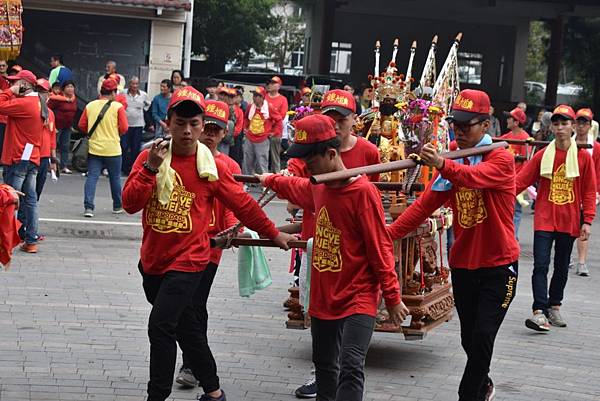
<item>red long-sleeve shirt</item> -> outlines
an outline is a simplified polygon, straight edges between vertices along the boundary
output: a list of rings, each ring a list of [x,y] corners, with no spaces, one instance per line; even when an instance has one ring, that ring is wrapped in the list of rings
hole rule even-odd
[[[269,118],[272,122],[272,131],[273,136],[278,137],[282,137],[283,125],[283,121],[288,110],[288,102],[286,97],[280,94],[273,97],[267,94],[265,101],[267,101],[269,105],[270,114]]]
[[[7,80],[5,76],[0,75],[0,91],[3,91],[9,88],[10,88],[10,84],[8,80]],[[7,116],[2,114],[0,114],[0,123],[6,124],[7,120]]]
[[[323,184],[313,185],[305,178],[270,175],[266,181],[266,186],[272,189],[284,198],[308,211],[315,213],[316,223],[312,254],[310,303],[309,314],[317,318],[329,320],[338,319],[355,314],[364,314],[375,316],[377,310],[380,287],[387,306],[395,306],[401,302],[399,284],[395,271],[391,240],[386,231],[384,214],[379,191],[365,177],[359,177],[348,185],[340,188],[330,188]]]
[[[536,204],[534,219],[534,230],[567,233],[576,238],[580,235],[580,226],[584,222],[591,224],[595,216],[596,208],[595,203],[597,186],[596,181],[595,167],[591,157],[585,149],[578,149],[578,156],[579,176],[572,180],[565,179],[566,167],[565,163],[567,151],[556,148],[552,180],[540,176],[541,161],[547,147],[536,153],[532,159],[525,165],[516,178],[516,189],[518,194],[539,180],[537,191]],[[580,219],[583,210],[583,222]]]
[[[216,199],[213,202],[213,207],[210,222],[207,231],[209,238],[214,236],[220,232],[237,224],[238,221],[235,217],[234,213],[220,201]],[[214,158],[223,162],[232,174],[241,174],[241,170],[238,164],[228,156],[223,153],[218,153]],[[218,265],[220,262],[223,250],[220,248],[211,248],[209,261]],[[239,182],[238,185],[242,185]]]
[[[234,110],[236,119],[236,123],[235,123],[233,136],[236,137],[241,133],[244,127],[244,113],[241,107],[236,105],[234,105]]]
[[[4,144],[2,153],[1,162],[4,165],[11,165],[17,163],[21,160],[25,148],[28,143],[34,147],[28,160],[39,166],[40,162],[40,151],[42,140],[43,121],[41,115],[41,106],[39,96],[35,93],[29,96],[16,97],[9,88],[0,93],[0,115],[7,116]]]
[[[17,246],[21,241],[18,231],[22,224],[17,220],[15,211],[16,209],[16,204],[13,197],[10,192],[11,188],[8,185],[0,184],[0,262],[3,266],[10,262],[13,248]]]
[[[594,164],[594,172],[595,170],[597,188],[596,192],[600,194],[600,143],[594,140],[593,145],[592,156],[592,160]]]
[[[56,149],[56,136],[55,115],[52,110],[47,110],[49,111],[48,120],[48,125],[43,125],[43,130],[42,143],[40,151],[40,157],[45,158],[51,157],[51,151]]]
[[[515,200],[515,183],[514,162],[512,154],[503,149],[496,149],[484,155],[482,161],[476,165],[460,164],[451,160],[445,160],[444,165],[427,187],[424,193],[394,222],[387,228],[393,240],[402,238],[416,228],[437,209],[448,202],[453,211],[453,226],[455,241],[450,251],[449,264],[453,268],[475,269],[502,266],[518,260],[519,254],[519,247],[514,235],[513,219]],[[433,191],[431,187],[439,174],[450,181],[453,185],[449,191]]]
[[[196,155],[172,157],[171,167],[176,171],[174,187],[170,202],[163,206],[158,200],[156,190],[156,176],[142,166],[148,156],[147,149],[138,156],[123,190],[123,207],[129,214],[143,210],[142,220],[143,232],[141,251],[141,262],[146,274],[159,275],[171,270],[190,272],[204,271],[210,258],[209,238],[207,232],[211,217],[213,201],[217,199],[227,208],[233,210],[238,218],[248,227],[269,238],[273,239],[280,233],[258,205],[234,179],[226,164],[219,160],[215,160],[218,171],[219,180],[212,182],[198,176],[196,165]]]
[[[357,142],[353,148],[347,151],[339,153],[346,168],[354,168],[380,163],[379,152],[377,147],[368,141],[361,137],[357,137]],[[301,238],[307,239],[313,236],[315,225],[315,214],[304,209],[302,219],[302,229]],[[291,158],[288,162],[287,168],[294,176],[308,178],[311,176],[303,159]],[[380,175],[378,174],[368,175],[369,181],[378,182]]]
[[[56,129],[64,129],[72,127],[74,122],[77,111],[77,103],[75,97],[72,101],[68,101],[66,97],[62,96],[50,96],[48,103],[48,107],[54,111],[56,118]]]
[[[515,156],[520,156],[527,157],[527,146],[524,144],[509,144],[508,151]],[[525,140],[529,138],[529,135],[526,131],[522,130],[518,133],[515,133],[511,131],[499,137],[499,139],[510,139]],[[515,160],[515,173],[518,174],[523,166],[525,162]]]

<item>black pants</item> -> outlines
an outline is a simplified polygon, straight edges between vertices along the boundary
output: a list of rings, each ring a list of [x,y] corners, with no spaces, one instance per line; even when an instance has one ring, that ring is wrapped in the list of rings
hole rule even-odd
[[[542,310],[545,314],[550,306],[561,306],[568,277],[568,266],[570,261],[573,245],[576,238],[567,233],[540,231],[534,231],[534,268],[532,276],[532,284],[534,301],[533,304],[533,310]],[[553,241],[555,245],[554,262],[554,267],[549,289],[548,286],[548,275]]]
[[[217,271],[217,265],[213,263],[209,263],[200,280],[200,283],[192,298],[194,312],[203,331],[199,334],[201,341],[201,347],[199,350],[203,356],[201,361],[203,368],[200,373],[195,375],[206,394],[220,389],[219,379],[217,375],[217,366],[208,343],[207,333],[208,323],[207,301],[213,281]],[[193,361],[189,360],[189,355],[184,350],[183,355],[183,365],[188,368],[192,366]]]
[[[374,317],[362,314],[357,314],[335,320],[322,320],[311,316],[311,329],[313,349],[313,360],[316,369],[317,393],[317,401],[359,401],[363,400],[364,376],[364,362],[373,332],[375,321]]]
[[[236,161],[241,168],[243,165],[243,143],[245,139],[242,131],[235,139],[233,144],[230,148],[229,155],[232,159]]]
[[[487,388],[488,376],[495,338],[516,291],[518,270],[518,261],[509,265],[491,268],[482,268],[474,270],[460,269],[452,269],[452,283],[455,302],[460,321],[462,346],[467,356],[467,361],[458,392],[460,401],[480,401],[484,399]]]
[[[197,377],[201,377],[204,368],[202,351],[202,327],[193,308],[192,299],[199,286],[203,272],[190,273],[175,271],[169,271],[161,276],[149,275],[144,273],[140,262],[139,268],[143,278],[143,286],[147,301],[153,305],[149,318],[148,327],[148,333],[150,344],[150,378],[147,389],[148,395],[147,401],[163,401],[167,399],[171,392],[177,353],[177,341],[188,356],[192,370]]]

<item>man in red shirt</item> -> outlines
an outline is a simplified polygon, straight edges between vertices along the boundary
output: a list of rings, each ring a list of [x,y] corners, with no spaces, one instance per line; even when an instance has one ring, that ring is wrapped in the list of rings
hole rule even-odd
[[[243,87],[236,87],[236,95],[234,99],[235,126],[233,135],[234,139],[234,143],[230,150],[229,156],[236,161],[239,167],[241,168],[243,161],[243,152],[244,134],[243,130],[244,126],[244,110],[242,109],[243,93]]]
[[[309,312],[313,344],[313,361],[316,367],[317,399],[341,401],[362,401],[364,382],[364,361],[374,327],[379,297],[381,291],[392,320],[399,324],[409,311],[401,300],[398,280],[395,272],[391,241],[386,231],[384,214],[378,189],[363,176],[313,186],[307,178],[289,177],[274,174],[260,176],[261,183],[291,202],[316,214],[316,227],[312,250]],[[335,121],[323,115],[310,115],[297,121],[294,142],[287,152],[292,157],[303,158],[311,175],[345,170],[339,151],[341,142],[335,131]]]
[[[502,139],[509,139],[526,140],[531,136],[521,127],[527,122],[527,117],[522,109],[518,107],[516,107],[509,112],[504,112],[506,119],[509,132],[499,137]],[[510,144],[508,150],[508,151],[514,155],[515,161],[515,172],[517,175],[527,158],[527,146],[518,144]],[[515,230],[515,236],[518,241],[518,234],[521,220],[522,210],[521,202],[515,201],[515,213],[513,219]]]
[[[123,207],[132,214],[142,210],[143,235],[139,267],[147,300],[153,305],[148,322],[148,332],[150,343],[150,379],[148,385],[148,401],[164,401],[170,395],[175,367],[178,341],[184,353],[188,355],[190,367],[196,377],[203,378],[206,367],[204,350],[203,329],[192,303],[210,259],[209,238],[207,232],[211,219],[213,202],[216,198],[235,213],[246,226],[273,240],[284,249],[293,236],[279,232],[253,199],[236,183],[226,164],[214,159],[209,149],[198,141],[204,127],[204,115],[206,108],[204,97],[193,87],[187,86],[176,91],[170,99],[167,116],[171,141],[158,138],[149,150],[144,151],[138,156],[123,190]],[[224,401],[225,397],[215,376],[212,382],[202,382],[206,393],[200,399],[204,401]]]
[[[525,165],[516,178],[516,193],[520,193],[535,182],[538,182],[534,226],[534,267],[532,277],[533,299],[533,316],[525,321],[528,328],[538,331],[549,331],[549,323],[558,327],[565,327],[566,323],[560,314],[560,310],[568,277],[568,268],[574,241],[578,236],[582,241],[587,241],[591,232],[591,224],[595,216],[597,190],[595,168],[592,158],[585,149],[578,149],[573,133],[575,116],[573,109],[566,105],[559,105],[555,109],[551,118],[552,124],[551,128],[556,137],[548,146],[537,152],[531,160]],[[553,243],[554,241],[554,268],[549,289],[547,279]]]
[[[460,400],[490,400],[496,391],[488,375],[495,338],[514,296],[517,285],[519,246],[514,236],[513,218],[515,198],[515,178],[513,156],[504,149],[496,149],[482,156],[475,156],[455,161],[442,159],[432,144],[425,144],[421,154],[424,163],[438,171],[424,192],[389,228],[392,239],[399,239],[413,230],[440,207],[448,202],[453,211],[454,221],[453,227],[455,238],[449,257],[454,298],[461,325],[461,343],[467,356],[467,361],[458,392]],[[491,136],[485,134],[489,127],[489,113],[490,101],[487,93],[477,90],[463,90],[456,98],[449,116],[451,126],[455,133],[458,147],[463,149],[492,144]],[[489,241],[490,232],[496,236],[494,241]]]
[[[196,378],[190,368],[191,364],[186,353],[183,353],[183,364],[176,378],[176,382],[186,387],[195,387],[200,383],[206,393],[214,391],[212,383],[218,383],[217,369],[215,360],[208,344],[207,331],[208,314],[207,309],[207,301],[210,291],[222,254],[222,248],[212,248],[210,252],[210,258],[205,270],[202,275],[198,289],[194,294],[193,303],[194,309],[202,328],[202,350],[203,358],[202,363],[204,368],[200,377]],[[225,136],[229,117],[229,106],[222,101],[207,100],[204,118],[205,126],[198,140],[209,148],[215,160],[219,160],[226,164],[232,174],[241,174],[241,170],[236,162],[224,153],[218,151],[218,145]],[[208,237],[214,237],[220,232],[235,225],[237,221],[232,211],[224,206],[221,202],[215,199],[213,202],[211,218],[208,228]]]
[[[266,88],[267,94],[266,100],[269,105],[270,113],[270,117],[272,124],[269,140],[270,144],[270,160],[269,171],[275,173],[279,172],[281,168],[281,163],[280,159],[281,153],[281,145],[283,129],[283,121],[288,111],[288,103],[287,98],[279,93],[282,83],[281,77],[275,76],[274,75],[268,83]]]
[[[27,70],[22,70],[15,75],[7,77],[11,84],[9,88],[0,93],[0,115],[7,116],[7,122],[2,153],[1,164],[5,165],[4,176],[5,183],[25,194],[19,208],[18,218],[23,224],[19,233],[25,242],[20,248],[24,251],[30,253],[37,253],[38,212],[37,207],[36,180],[40,163],[40,151],[42,143],[43,124],[47,116],[42,115],[43,108],[38,95],[34,90],[37,79],[33,73]]]
[[[593,120],[593,113],[591,109],[587,108],[583,108],[576,112],[576,123],[575,125],[576,139],[577,144],[589,144],[594,147],[591,149],[586,149],[591,156],[594,163],[594,168],[596,176],[597,186],[597,193],[596,204],[598,204],[598,200],[600,196],[600,144],[594,138],[590,131],[591,129],[591,123]],[[586,277],[589,276],[589,270],[587,266],[588,241],[583,241],[578,237],[577,242],[578,260],[576,274]]]
[[[263,87],[257,87],[253,92],[253,103],[249,105],[245,118],[244,130],[246,133],[246,140],[243,146],[243,150],[244,174],[262,174],[269,171],[269,136],[272,128],[272,121],[270,117],[271,109],[265,98],[267,96],[266,91]]]

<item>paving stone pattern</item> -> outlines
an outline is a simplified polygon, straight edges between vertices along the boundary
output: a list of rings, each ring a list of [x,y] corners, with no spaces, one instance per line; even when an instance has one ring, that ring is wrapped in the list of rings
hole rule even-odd
[[[0,401],[49,400],[144,400],[148,372],[149,348],[146,330],[149,306],[145,300],[137,267],[139,227],[111,227],[110,235],[77,239],[77,230],[64,230],[69,223],[45,222],[41,227],[49,236],[36,256],[17,253],[11,270],[0,275]],[[555,328],[548,334],[537,334],[525,328],[523,322],[528,317],[531,303],[531,216],[527,210],[521,230],[523,256],[517,294],[497,339],[492,368],[492,377],[497,385],[497,400],[532,401],[600,400],[600,252],[600,232],[592,237],[589,265],[592,275],[586,279],[570,273],[563,310],[569,326],[563,329]],[[281,307],[289,282],[289,254],[275,250],[267,250],[274,282],[271,287],[247,299],[240,298],[237,291],[237,256],[231,251],[226,251],[209,300],[210,320],[209,337],[218,365],[222,385],[230,400],[294,400],[293,390],[307,378],[311,368],[310,332],[284,329],[285,315]],[[408,342],[398,335],[378,333],[374,335],[366,365],[366,400],[413,401],[422,400],[457,401],[456,391],[466,359],[460,347],[458,322],[456,318],[434,331],[422,341]],[[66,189],[51,186],[44,195],[41,216],[79,220],[82,180],[79,176],[64,179]],[[98,187],[97,220],[139,221],[139,216],[111,217],[107,185],[104,179]],[[181,390],[175,385],[171,400],[194,400],[199,390]],[[284,206],[279,202],[267,209],[277,222],[283,222]],[[84,226],[72,224],[80,229],[105,231],[108,227],[90,223]]]

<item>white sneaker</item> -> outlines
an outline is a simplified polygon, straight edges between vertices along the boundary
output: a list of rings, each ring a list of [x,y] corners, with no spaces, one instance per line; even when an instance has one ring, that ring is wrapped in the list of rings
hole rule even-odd
[[[84,213],[84,217],[89,218],[95,217],[94,216],[94,214],[92,209],[85,209]]]
[[[586,277],[589,276],[589,271],[586,263],[578,263],[577,266],[576,274],[580,276]]]
[[[531,318],[528,318],[525,322],[526,327],[533,330],[541,332],[546,332],[550,331],[550,325],[546,317],[541,310],[536,310]]]

